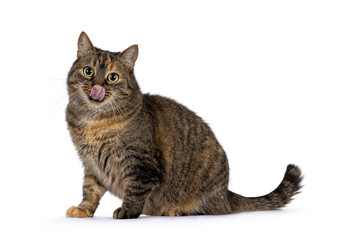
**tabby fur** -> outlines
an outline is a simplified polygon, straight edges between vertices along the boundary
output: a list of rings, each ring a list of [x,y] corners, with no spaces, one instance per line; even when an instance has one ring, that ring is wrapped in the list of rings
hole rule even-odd
[[[118,219],[135,218],[143,214],[155,216],[176,216],[204,214],[208,215],[227,214],[239,212],[277,209],[286,205],[299,190],[302,178],[299,168],[293,165],[288,166],[282,182],[273,192],[261,197],[249,198],[239,195],[228,190],[229,169],[227,156],[208,125],[201,118],[184,106],[168,98],[141,93],[134,74],[134,65],[138,55],[138,48],[135,44],[122,52],[109,52],[94,47],[86,34],[82,32],[79,38],[77,59],[69,72],[67,82],[69,101],[66,112],[66,117],[70,134],[84,167],[83,198],[81,203],[68,209],[66,215],[70,217],[91,217],[95,212],[102,196],[107,191],[123,199],[122,206],[114,211],[113,217]],[[105,89],[105,98],[101,101],[91,99],[91,90],[95,84]],[[113,72],[119,74],[119,81],[112,83],[108,83],[108,75]],[[94,71],[93,77],[85,76],[84,70],[89,65]]]

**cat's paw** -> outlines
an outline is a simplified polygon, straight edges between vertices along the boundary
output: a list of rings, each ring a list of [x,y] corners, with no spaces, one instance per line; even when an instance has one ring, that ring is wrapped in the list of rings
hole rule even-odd
[[[67,210],[66,215],[68,217],[81,218],[92,217],[93,215],[93,214],[90,210],[86,209],[81,209],[77,207],[73,206],[71,207]]]
[[[118,219],[126,219],[135,218],[139,217],[140,213],[136,213],[130,209],[124,208],[125,207],[121,207],[119,208],[118,208],[114,211],[113,218]]]

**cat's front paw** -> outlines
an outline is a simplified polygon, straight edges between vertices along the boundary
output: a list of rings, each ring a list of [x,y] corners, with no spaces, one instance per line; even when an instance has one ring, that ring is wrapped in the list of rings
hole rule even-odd
[[[77,207],[73,206],[71,207],[67,210],[66,215],[68,217],[80,218],[91,217],[93,216],[93,214],[90,210],[86,209],[81,209]]]
[[[139,217],[140,213],[137,213],[131,210],[132,209],[123,208],[125,207],[122,207],[118,208],[114,211],[113,218],[118,219],[126,219],[135,218]]]

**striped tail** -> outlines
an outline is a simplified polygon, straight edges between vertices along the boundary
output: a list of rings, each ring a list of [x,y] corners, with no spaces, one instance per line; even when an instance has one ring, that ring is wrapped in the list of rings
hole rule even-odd
[[[237,194],[230,191],[228,192],[229,200],[233,213],[250,211],[273,210],[278,209],[283,207],[291,201],[293,196],[299,193],[299,191],[301,188],[301,182],[303,178],[300,169],[296,166],[291,164],[288,165],[283,179],[279,186],[272,192],[266,195],[259,197],[245,197]]]

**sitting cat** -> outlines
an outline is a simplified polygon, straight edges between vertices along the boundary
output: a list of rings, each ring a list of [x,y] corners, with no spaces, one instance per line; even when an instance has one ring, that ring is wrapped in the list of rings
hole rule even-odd
[[[113,218],[136,218],[141,214],[157,216],[176,216],[205,214],[209,215],[233,213],[247,211],[278,209],[288,204],[301,187],[301,173],[298,167],[289,164],[281,184],[273,192],[261,197],[244,197],[228,190],[229,169],[227,156],[208,125],[192,111],[168,98],[141,93],[134,74],[134,67],[138,54],[138,48],[136,44],[121,52],[109,52],[94,47],[86,34],[81,32],[78,42],[77,59],[69,72],[67,83],[69,98],[66,114],[69,132],[84,166],[83,199],[79,206],[69,208],[66,213],[67,217],[92,217],[101,199],[106,190],[124,200],[122,206],[114,211]]]

